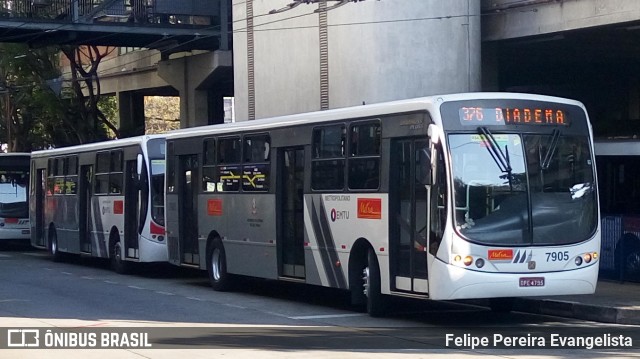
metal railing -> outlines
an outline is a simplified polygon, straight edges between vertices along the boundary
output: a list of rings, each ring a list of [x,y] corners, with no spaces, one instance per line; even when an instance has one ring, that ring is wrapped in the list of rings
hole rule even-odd
[[[118,22],[144,24],[210,26],[218,22],[220,18],[220,1],[200,0],[61,0],[0,0],[0,17],[20,19],[24,18],[62,22],[80,22],[84,23],[105,22]]]

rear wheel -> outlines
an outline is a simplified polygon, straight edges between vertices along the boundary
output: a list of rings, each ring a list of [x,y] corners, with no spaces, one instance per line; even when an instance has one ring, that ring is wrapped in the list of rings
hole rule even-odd
[[[230,281],[230,276],[227,272],[226,261],[226,254],[222,242],[219,238],[215,238],[207,248],[207,269],[211,285],[215,291],[225,291],[230,289],[231,279]]]
[[[112,249],[111,266],[114,271],[119,274],[127,274],[130,270],[130,264],[125,260],[123,256],[123,252],[121,243],[118,239],[114,244]]]
[[[54,262],[59,262],[63,260],[63,254],[59,250],[56,232],[54,228],[50,229],[49,238],[49,252]]]

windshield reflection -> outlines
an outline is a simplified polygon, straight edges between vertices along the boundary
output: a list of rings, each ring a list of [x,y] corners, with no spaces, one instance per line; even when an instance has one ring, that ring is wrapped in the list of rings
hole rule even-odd
[[[455,218],[457,231],[471,241],[493,245],[567,244],[586,240],[596,228],[596,203],[591,159],[587,137],[562,136],[558,130],[548,135],[490,134],[453,134],[449,136],[454,182]]]

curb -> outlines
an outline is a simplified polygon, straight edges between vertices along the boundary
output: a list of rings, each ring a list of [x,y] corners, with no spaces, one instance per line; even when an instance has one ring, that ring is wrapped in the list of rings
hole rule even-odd
[[[514,304],[514,310],[517,311],[535,314],[549,315],[587,320],[607,323],[640,325],[640,311],[636,310],[620,308],[598,306],[568,301],[541,299],[517,298]]]

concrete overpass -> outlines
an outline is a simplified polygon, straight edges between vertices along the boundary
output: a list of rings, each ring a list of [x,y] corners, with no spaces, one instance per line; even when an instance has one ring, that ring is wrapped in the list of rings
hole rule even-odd
[[[640,32],[640,0],[536,0],[519,1],[507,0],[482,0],[483,88],[493,90],[514,90],[533,91],[576,98],[586,103],[597,136],[640,134]]]

